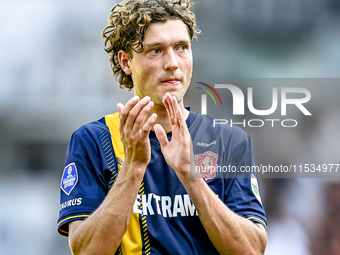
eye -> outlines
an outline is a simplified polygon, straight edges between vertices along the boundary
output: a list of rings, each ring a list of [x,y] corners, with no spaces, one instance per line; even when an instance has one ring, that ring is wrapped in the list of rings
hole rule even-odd
[[[155,49],[151,49],[149,52],[153,54],[158,54],[162,51],[160,49],[156,48]]]
[[[183,51],[187,50],[187,46],[185,45],[179,45],[177,48],[178,50]]]

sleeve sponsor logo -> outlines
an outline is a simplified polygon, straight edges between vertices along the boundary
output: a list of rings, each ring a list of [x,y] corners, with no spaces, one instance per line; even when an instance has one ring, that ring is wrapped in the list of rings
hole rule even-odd
[[[61,204],[60,203],[60,207],[59,211],[60,211],[68,207],[77,205],[81,205],[82,201],[82,198],[76,198],[69,200]]]
[[[64,192],[65,194],[69,195],[75,186],[78,180],[78,176],[77,169],[75,163],[71,163],[65,167],[62,177],[61,184],[61,188]]]
[[[262,206],[262,203],[260,195],[259,188],[256,176],[253,174],[251,174],[251,187],[253,192],[255,196],[261,204]]]

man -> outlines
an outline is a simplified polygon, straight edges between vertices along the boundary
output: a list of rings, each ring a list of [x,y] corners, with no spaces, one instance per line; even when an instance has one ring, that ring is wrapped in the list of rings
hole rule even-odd
[[[259,197],[252,191],[251,184],[257,181],[252,178],[228,178],[232,175],[204,179],[193,176],[200,157],[211,157],[220,164],[230,164],[239,169],[243,165],[253,165],[254,161],[250,137],[238,127],[220,127],[211,132],[212,119],[183,106],[183,97],[189,85],[192,71],[192,60],[191,41],[199,31],[196,26],[195,17],[190,10],[191,2],[158,0],[142,1],[127,0],[113,8],[109,17],[110,24],[103,33],[114,73],[118,76],[120,84],[130,89],[134,88],[135,96],[124,105],[120,103],[116,106],[119,113],[108,115],[98,121],[83,126],[73,134],[68,148],[61,186],[61,201],[58,228],[60,233],[69,236],[69,245],[74,254],[263,254],[266,246],[266,217]],[[210,139],[216,140],[211,147],[195,145],[200,141],[206,142]]]

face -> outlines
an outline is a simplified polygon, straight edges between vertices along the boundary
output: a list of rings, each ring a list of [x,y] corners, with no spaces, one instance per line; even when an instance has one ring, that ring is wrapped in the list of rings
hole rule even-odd
[[[184,95],[190,83],[192,71],[192,53],[190,39],[187,27],[182,20],[169,20],[165,22],[151,23],[146,30],[143,43],[144,48],[143,52],[139,53],[133,52],[133,58],[128,61],[135,90],[135,94],[141,97],[150,96],[156,105],[163,105],[162,99],[166,92],[170,92],[170,94],[176,97],[178,102],[181,103]]]

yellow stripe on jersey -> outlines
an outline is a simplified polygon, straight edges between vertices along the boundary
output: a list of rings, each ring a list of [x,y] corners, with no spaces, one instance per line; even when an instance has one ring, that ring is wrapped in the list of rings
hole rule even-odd
[[[256,217],[249,217],[247,218],[248,220],[255,219],[259,221],[263,224],[266,229],[267,227],[266,223],[262,220]]]
[[[130,219],[127,230],[121,242],[121,246],[122,254],[142,254],[143,250],[143,246],[139,216],[139,214],[132,213]],[[118,112],[113,114],[107,115],[105,117],[106,124],[109,128],[111,135],[115,156],[117,160],[118,170],[120,170],[121,166],[118,162],[119,162],[119,157],[123,162],[125,158],[124,155],[124,149],[122,143],[120,139],[119,126],[119,116]]]
[[[77,216],[73,216],[66,218],[58,223],[58,227],[64,222],[70,219],[79,218],[89,217],[91,215],[75,215]]]
[[[120,158],[123,162],[125,158],[124,151],[124,149],[120,138],[119,127],[119,114],[117,113],[113,113],[115,114],[110,114],[105,116],[106,125],[108,126],[111,134],[112,144],[114,149],[115,155],[117,159],[117,162],[119,162],[118,158]],[[118,165],[118,169],[119,171],[121,166],[120,164],[116,164]]]
[[[131,216],[127,230],[121,242],[122,253],[125,254],[142,254],[143,248],[143,246],[141,234],[141,230],[139,220],[139,215],[133,213]]]

